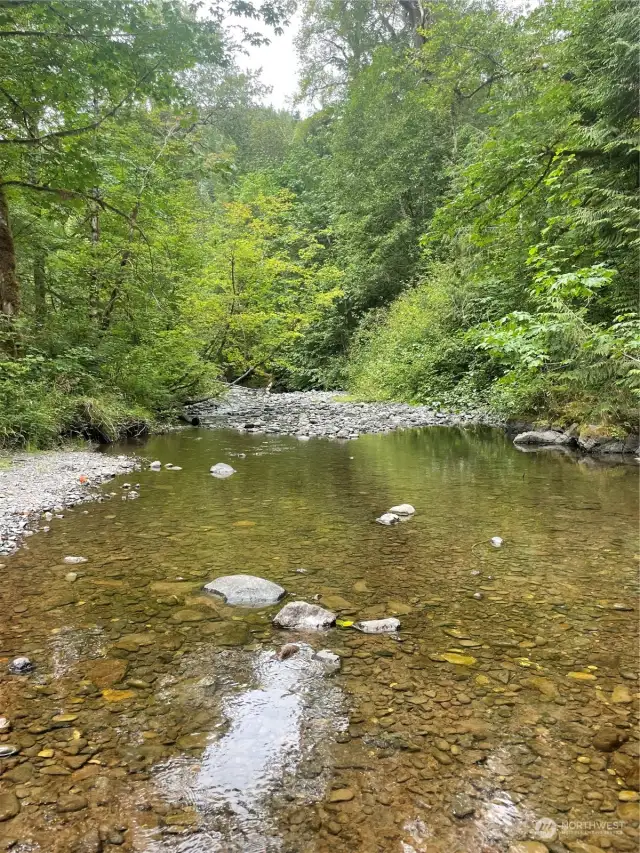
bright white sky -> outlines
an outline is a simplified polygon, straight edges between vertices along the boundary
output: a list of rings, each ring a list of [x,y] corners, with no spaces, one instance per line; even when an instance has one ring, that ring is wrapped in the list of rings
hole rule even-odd
[[[260,47],[248,47],[248,56],[238,56],[238,63],[241,68],[257,71],[262,68],[261,79],[264,84],[272,88],[272,93],[265,98],[266,103],[277,108],[292,107],[292,99],[296,92],[298,84],[298,71],[296,54],[293,42],[297,33],[299,25],[299,17],[297,13],[282,36],[276,36],[269,29],[257,27],[256,22],[249,22],[252,29],[265,31],[271,42],[268,46]]]

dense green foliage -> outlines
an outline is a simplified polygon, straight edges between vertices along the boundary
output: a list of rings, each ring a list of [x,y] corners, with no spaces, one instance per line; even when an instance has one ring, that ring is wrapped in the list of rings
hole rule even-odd
[[[371,64],[354,79],[334,121],[327,178],[338,255],[345,270],[345,294],[326,331],[343,376],[357,395],[465,405],[481,402],[507,414],[564,420],[600,420],[632,425],[636,419],[639,342],[637,319],[638,131],[638,7],[633,2],[552,2],[537,8],[527,16],[501,11],[487,3],[431,4],[431,24],[419,52],[378,49]],[[335,354],[335,327],[343,334],[345,323],[358,328],[345,340],[344,355]]]
[[[395,0],[306,0],[302,5],[301,90],[308,118],[263,106],[260,83],[237,70],[224,12],[245,14],[247,39],[255,16],[278,28],[292,9],[292,2],[231,3],[204,15],[182,0],[59,0],[46,4],[30,1],[0,6],[0,443],[48,444],[63,433],[113,437],[171,412],[185,400],[215,392],[218,381],[277,381],[280,387],[347,387],[357,397],[489,406],[505,414],[556,420],[635,425],[640,357],[637,304],[639,6],[632,0],[550,0],[525,13],[484,0],[435,0],[429,5]]]

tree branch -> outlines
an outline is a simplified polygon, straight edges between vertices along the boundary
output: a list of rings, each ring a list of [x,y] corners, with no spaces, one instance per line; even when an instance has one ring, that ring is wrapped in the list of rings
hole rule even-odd
[[[131,227],[140,233],[144,240],[148,243],[146,236],[141,228],[137,224],[133,218],[118,208],[93,194],[89,194],[79,191],[34,184],[29,182],[17,180],[0,181],[0,187],[13,186],[27,189],[38,192],[42,192],[56,195],[64,200],[77,199],[86,200],[96,204],[102,209],[117,215],[129,223]]]
[[[550,170],[556,155],[552,153],[549,158],[545,167],[542,173],[524,193],[514,202],[498,215],[502,216],[515,207],[516,207],[538,187],[546,177]]]
[[[114,107],[97,120],[81,127],[51,132],[38,137],[23,137],[12,139],[0,138],[0,145],[22,144],[23,145],[37,145],[49,139],[58,138],[65,138],[83,134],[88,131],[97,129],[108,119],[114,116],[133,96],[136,92],[140,84],[152,74],[159,67],[160,63],[159,61],[143,75],[137,82],[134,88],[129,91]]]

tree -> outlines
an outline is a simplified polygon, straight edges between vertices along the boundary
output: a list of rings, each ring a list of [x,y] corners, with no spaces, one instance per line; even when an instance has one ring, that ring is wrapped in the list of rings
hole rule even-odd
[[[302,23],[296,44],[302,72],[301,87],[301,98],[324,105],[344,96],[348,85],[371,61],[375,49],[381,45],[406,43],[407,20],[397,0],[307,0],[302,11]]]
[[[178,0],[104,0],[97,4],[88,0],[41,2],[37,0],[0,3],[0,67],[3,71],[0,92],[0,310],[5,317],[17,314],[20,300],[7,190],[12,187],[55,194],[66,200],[86,200],[95,211],[113,209],[97,187],[94,165],[85,140],[98,140],[113,123],[120,122],[132,111],[156,102],[183,108],[189,103],[179,74],[198,64],[220,65],[226,61],[227,48],[221,23],[222,9],[216,6],[208,19],[197,15],[197,7]],[[268,22],[278,26],[289,4],[267,0],[258,6],[246,2],[232,3],[230,8],[247,16],[263,16]],[[39,184],[32,181],[34,158],[38,160]],[[193,118],[193,114],[182,116],[187,125]]]

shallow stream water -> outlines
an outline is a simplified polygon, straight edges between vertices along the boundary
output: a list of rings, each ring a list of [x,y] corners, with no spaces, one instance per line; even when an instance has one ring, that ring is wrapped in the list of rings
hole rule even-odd
[[[578,839],[604,849],[637,850],[637,750],[638,746],[637,469],[632,465],[604,465],[550,451],[521,454],[500,431],[431,428],[347,441],[309,440],[192,429],[157,437],[135,450],[183,469],[148,471],[116,479],[102,490],[108,500],[68,511],[8,559],[3,570],[0,710],[12,728],[0,740],[19,751],[0,761],[0,849],[76,853],[118,850],[148,853],[471,853],[507,851],[517,840],[540,840],[550,850],[576,849]],[[302,637],[271,626],[276,607],[248,611],[227,606],[201,591],[204,582],[238,571],[280,582],[292,597],[320,601],[345,621],[395,615],[402,621],[398,637],[361,635],[348,626]],[[404,501],[417,507],[415,518],[391,528],[375,524],[375,516]],[[28,655],[37,667],[29,676],[8,675],[7,664],[15,655]],[[342,669],[331,674],[311,656],[324,647],[340,654]],[[210,477],[209,467],[217,461],[230,463],[238,472],[226,481]],[[280,662],[273,651],[289,641],[302,643],[298,654]],[[125,479],[140,486],[138,500],[126,499]],[[65,565],[67,555],[87,557],[85,564]],[[488,542],[495,535],[505,540],[500,550]]]

